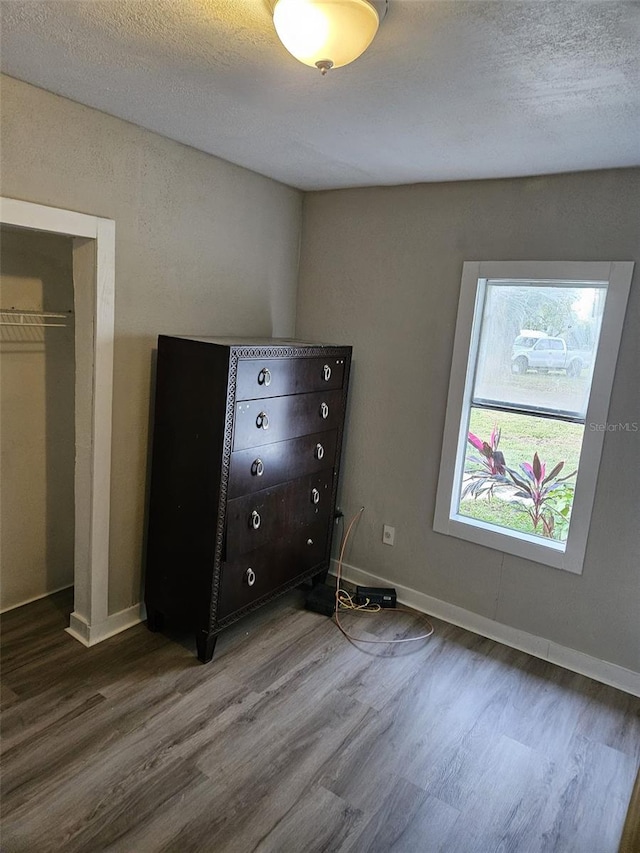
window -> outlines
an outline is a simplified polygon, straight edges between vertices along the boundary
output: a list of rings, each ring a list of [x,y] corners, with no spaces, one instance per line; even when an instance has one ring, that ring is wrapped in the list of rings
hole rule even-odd
[[[464,264],[434,523],[435,530],[566,570],[581,573],[589,527],[614,372],[634,263],[512,262],[475,262]],[[632,423],[617,426],[629,429],[640,428]]]

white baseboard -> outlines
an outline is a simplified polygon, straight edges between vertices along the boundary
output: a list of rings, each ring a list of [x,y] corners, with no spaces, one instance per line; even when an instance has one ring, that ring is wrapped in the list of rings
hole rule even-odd
[[[96,625],[89,625],[83,617],[73,611],[70,616],[70,624],[66,631],[73,637],[87,647],[92,646],[145,620],[147,611],[143,602],[109,616],[106,620]]]
[[[636,672],[509,626],[430,596],[408,587],[402,586],[353,566],[342,563],[342,575],[345,580],[358,585],[379,587],[392,586],[396,589],[398,601],[414,609],[503,644],[527,653],[636,696],[640,696],[640,673]],[[331,571],[335,576],[337,569],[337,561],[332,560]]]

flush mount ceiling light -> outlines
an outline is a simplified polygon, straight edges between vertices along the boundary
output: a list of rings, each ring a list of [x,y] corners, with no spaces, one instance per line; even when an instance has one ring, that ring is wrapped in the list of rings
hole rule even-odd
[[[359,57],[371,43],[386,12],[388,0],[287,0],[275,0],[273,15],[275,29],[285,48],[302,63],[319,69],[323,75],[330,69],[347,65]]]

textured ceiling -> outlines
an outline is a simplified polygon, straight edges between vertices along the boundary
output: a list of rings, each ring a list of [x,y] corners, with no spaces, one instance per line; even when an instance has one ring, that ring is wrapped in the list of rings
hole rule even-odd
[[[269,0],[94,0],[51,2],[2,0],[1,69],[6,73],[299,188],[308,189],[514,176],[639,165],[640,161],[640,4],[636,2],[477,0],[390,0],[388,13],[370,49],[353,64],[324,76],[296,62],[281,46],[272,27]]]

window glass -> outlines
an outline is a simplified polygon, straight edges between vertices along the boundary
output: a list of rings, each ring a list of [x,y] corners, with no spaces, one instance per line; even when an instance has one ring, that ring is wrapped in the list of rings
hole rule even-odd
[[[592,376],[606,294],[606,284],[585,286],[556,282],[486,282],[475,375],[469,410],[468,440],[457,511],[461,515],[515,531],[565,542],[568,534]]]
[[[469,434],[488,444],[494,452],[488,456],[475,444],[468,440],[458,512],[461,516],[473,518],[511,530],[562,542],[567,539],[584,429],[583,424],[524,414],[472,407],[469,420]],[[536,453],[541,466],[539,482],[531,478]],[[560,469],[548,484],[543,482],[561,462]],[[487,474],[500,478],[491,480]],[[518,486],[518,479],[526,488]]]
[[[521,283],[488,281],[486,286],[472,399],[489,405],[538,413],[545,413],[583,420],[586,412],[606,295],[606,284],[552,283]]]

